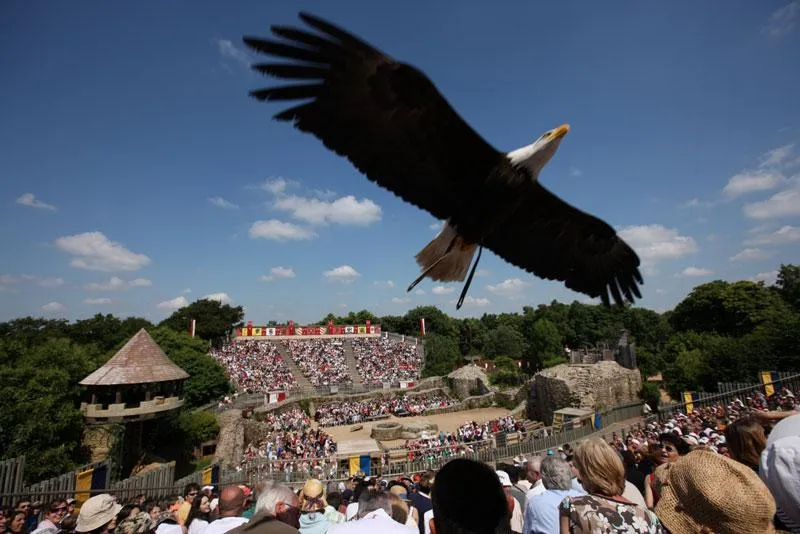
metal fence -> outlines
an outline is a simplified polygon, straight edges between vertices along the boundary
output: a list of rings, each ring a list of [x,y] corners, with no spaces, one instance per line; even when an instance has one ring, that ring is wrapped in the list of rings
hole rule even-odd
[[[590,421],[582,420],[581,426],[574,428],[575,421],[566,422],[560,432],[551,427],[538,429],[528,433],[528,438],[516,444],[485,449],[465,454],[465,457],[491,463],[510,459],[521,454],[529,455],[581,440],[593,435],[606,435],[608,426],[641,416],[642,404],[638,402],[615,406],[601,416],[601,429],[596,431]],[[21,486],[25,462],[24,457],[0,462],[0,498],[6,506],[20,499],[42,500],[46,502],[56,497],[66,498],[76,496],[75,481],[78,473],[102,464],[93,464],[26,488]],[[85,492],[94,494],[107,491],[116,494],[121,501],[129,500],[140,493],[156,499],[170,498],[180,493],[185,485],[191,482],[203,485],[203,471],[198,471],[175,481],[174,461],[150,471]],[[216,485],[253,484],[269,480],[282,483],[303,483],[310,475],[302,471],[287,472],[271,470],[263,465],[257,469],[229,469],[219,468]],[[378,474],[385,476],[415,473],[438,468],[450,458],[440,458],[433,461],[393,462],[378,469]],[[346,473],[337,471],[324,474],[320,478],[327,481],[346,479]]]
[[[737,399],[744,401],[757,393],[764,393],[765,389],[765,385],[758,383],[754,384],[749,384],[745,383],[745,387],[736,389],[725,390],[718,393],[714,393],[700,392],[699,399],[692,403],[695,408],[700,407],[705,407],[716,404],[728,405]],[[778,393],[781,387],[786,387],[793,392],[800,390],[800,373],[794,372],[782,372],[778,374],[779,379],[774,385],[775,391]],[[686,412],[686,402],[676,402],[671,404],[660,407],[658,410],[662,419],[668,419],[678,412]]]

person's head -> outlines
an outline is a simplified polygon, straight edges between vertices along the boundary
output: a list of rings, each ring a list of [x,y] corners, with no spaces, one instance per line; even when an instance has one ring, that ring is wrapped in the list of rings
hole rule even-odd
[[[604,441],[598,438],[591,438],[582,442],[575,450],[573,456],[573,464],[578,472],[578,477],[585,490],[590,493],[596,493],[606,496],[617,496],[623,493],[625,486],[625,476],[622,461],[614,448]]]
[[[241,516],[245,508],[245,496],[243,490],[238,486],[226,486],[220,494],[218,506],[218,513],[220,517],[236,517]]]
[[[183,496],[185,501],[191,504],[192,502],[199,492],[200,488],[198,484],[194,483],[190,483],[185,486],[183,493]]]
[[[210,501],[207,495],[202,494],[193,500],[187,522],[187,527],[194,518],[207,516],[210,512]]]
[[[510,515],[506,495],[494,470],[486,464],[465,458],[458,458],[450,461],[439,470],[431,495],[434,518],[430,521],[432,534],[500,534],[510,533]]]
[[[741,418],[726,427],[724,433],[732,458],[752,468],[756,468],[759,464],[761,454],[766,446],[767,440],[764,429],[754,416]]]
[[[368,489],[362,492],[359,498],[357,518],[360,519],[371,513],[381,509],[391,516],[392,512],[392,508],[389,494],[381,491]]]
[[[497,470],[503,471],[508,474],[511,484],[514,485],[518,482],[519,478],[519,470],[517,467],[510,464],[502,463],[498,463]]]
[[[52,522],[53,524],[58,525],[67,513],[67,505],[65,499],[57,499],[51,502],[45,513],[45,518]]]
[[[328,505],[336,510],[339,508],[342,502],[342,495],[339,491],[335,491],[327,494],[326,500]]]
[[[298,496],[289,487],[278,484],[269,484],[264,489],[259,496],[256,505],[256,513],[263,513],[274,517],[281,521],[295,528],[299,528],[299,518],[300,512]]]
[[[89,498],[82,506],[80,510],[76,526],[75,531],[81,533],[86,533],[90,532],[99,534],[113,531],[116,525],[116,516],[123,509],[110,494],[101,494]]]
[[[757,474],[745,465],[707,450],[695,450],[658,468],[663,471],[664,483],[661,490],[661,497],[655,509],[656,514],[666,528],[674,534],[708,532],[719,534],[766,534],[774,532],[772,520],[776,510],[775,500]]]
[[[24,530],[25,522],[27,515],[27,510],[16,510],[10,517],[7,523],[7,527],[11,532],[15,534],[21,534]]]
[[[537,481],[541,478],[540,470],[543,459],[542,457],[537,455],[538,456],[533,456],[528,459],[526,465],[526,474],[527,480],[534,484]]]
[[[390,492],[386,494],[388,496],[391,508],[391,512],[390,515],[392,519],[401,524],[405,525],[408,517],[409,510],[408,505],[401,497],[394,493]]]
[[[691,450],[690,445],[675,433],[668,432],[660,435],[658,447],[660,451],[660,455],[658,458],[659,463],[673,462],[677,460],[679,456],[687,455]]]
[[[152,501],[152,502],[147,503],[146,508],[147,513],[148,513],[153,521],[156,521],[159,517],[162,511],[161,506],[156,502]]]
[[[70,515],[74,514],[74,513],[76,506],[76,500],[72,498],[66,500],[67,506],[67,514],[71,514]]]
[[[432,488],[434,483],[435,475],[434,471],[429,470],[422,474],[417,484],[420,491],[426,494],[430,494]]]
[[[557,456],[551,456],[541,460],[540,470],[540,474],[542,482],[545,488],[549,490],[568,490],[571,486],[572,471],[569,463]]]
[[[327,505],[325,498],[323,483],[316,479],[308,479],[299,494],[299,503],[301,512],[317,512],[325,509]]]

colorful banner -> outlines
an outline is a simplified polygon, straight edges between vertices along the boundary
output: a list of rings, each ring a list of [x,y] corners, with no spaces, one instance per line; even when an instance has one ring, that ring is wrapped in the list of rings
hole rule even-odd
[[[370,463],[371,457],[368,455],[361,455],[360,458],[360,470],[363,471],[366,476],[369,476],[371,473],[371,461]]]
[[[378,335],[382,332],[380,326],[369,323],[365,325],[356,325],[336,326],[330,321],[327,326],[308,326],[304,327],[295,325],[291,322],[286,326],[254,326],[252,321],[248,321],[247,326],[242,328],[238,328],[234,330],[235,337],[252,337],[297,336],[347,335],[356,334],[364,335],[368,334]]]
[[[349,473],[351,477],[357,474],[360,468],[360,458],[357,456],[353,456],[349,458]]]
[[[770,397],[775,394],[777,388],[779,388],[779,384],[780,380],[777,372],[761,371],[761,381],[764,386],[766,396]]]
[[[218,463],[204,469],[202,473],[202,485],[210,485],[214,486],[218,484],[219,480],[219,467]]]
[[[695,392],[683,392],[683,399],[685,404],[686,410],[686,415],[692,414],[694,410],[694,403],[699,401],[699,395]]]
[[[90,491],[92,488],[92,477],[94,469],[91,469],[84,471],[76,473],[75,488],[75,499],[80,503],[85,502],[91,495]]]

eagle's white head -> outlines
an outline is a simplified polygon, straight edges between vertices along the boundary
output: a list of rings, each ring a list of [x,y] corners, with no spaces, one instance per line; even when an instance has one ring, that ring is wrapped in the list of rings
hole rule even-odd
[[[535,180],[542,169],[550,160],[557,150],[563,137],[568,133],[570,128],[568,124],[564,124],[544,133],[532,144],[510,152],[507,155],[512,164],[525,167],[533,176]]]

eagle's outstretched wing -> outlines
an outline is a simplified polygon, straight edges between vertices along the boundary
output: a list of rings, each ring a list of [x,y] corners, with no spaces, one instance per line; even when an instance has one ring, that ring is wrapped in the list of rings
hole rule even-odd
[[[606,305],[610,298],[618,304],[642,297],[637,284],[644,283],[639,270],[640,260],[634,250],[605,222],[568,204],[537,182],[529,191],[521,205],[510,218],[503,221],[484,241],[484,245],[505,260],[541,278],[563,281],[568,288],[595,298],[599,296]]]
[[[312,15],[301,13],[300,18],[321,33],[316,34],[285,26],[272,26],[271,31],[283,41],[247,37],[243,40],[250,48],[267,55],[292,61],[283,63],[260,63],[252,66],[255,70],[275,77],[300,81],[297,85],[273,87],[252,91],[251,95],[260,100],[290,100],[306,101],[274,115],[277,120],[292,121],[298,129],[315,135],[329,149],[346,158],[372,181],[440,219],[459,219],[458,210],[464,211],[463,194],[479,195],[492,169],[504,161],[505,155],[493,148],[462,119],[425,75],[414,67],[397,61],[351,34]]]

